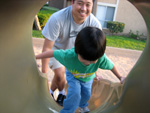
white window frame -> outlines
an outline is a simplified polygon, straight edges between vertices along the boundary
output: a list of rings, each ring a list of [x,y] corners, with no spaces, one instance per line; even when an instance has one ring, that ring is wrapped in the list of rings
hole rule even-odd
[[[116,4],[111,4],[107,3],[97,2],[97,8],[98,6],[99,5],[109,7],[114,7],[115,8],[113,20],[114,22],[116,20],[116,16],[119,2],[119,0],[117,0]],[[102,28],[105,29],[107,28]]]

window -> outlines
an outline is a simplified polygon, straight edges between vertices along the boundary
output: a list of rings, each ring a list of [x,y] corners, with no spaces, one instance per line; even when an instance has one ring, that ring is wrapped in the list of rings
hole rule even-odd
[[[97,18],[100,22],[102,26],[102,28],[106,28],[107,26],[107,21],[114,21],[115,20],[115,16],[116,10],[117,5],[111,4],[98,3],[97,7],[97,11],[96,16]]]

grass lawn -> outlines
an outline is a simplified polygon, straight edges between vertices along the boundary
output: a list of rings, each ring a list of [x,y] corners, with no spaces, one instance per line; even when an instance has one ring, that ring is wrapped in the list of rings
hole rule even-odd
[[[42,34],[41,35],[41,31],[36,30],[32,30],[32,37],[39,38],[44,38]]]
[[[123,48],[128,49],[139,50],[143,50],[145,46],[146,42],[147,41],[142,41],[133,39],[131,38],[120,36],[106,36],[107,44],[107,46],[112,47]],[[44,38],[41,33],[41,31],[39,31],[33,30],[32,32],[32,36],[38,38]]]
[[[128,37],[118,36],[106,36],[107,44],[107,46],[121,48],[129,49],[138,50],[143,50],[145,46],[146,42],[147,41],[141,40],[143,41],[134,39]]]

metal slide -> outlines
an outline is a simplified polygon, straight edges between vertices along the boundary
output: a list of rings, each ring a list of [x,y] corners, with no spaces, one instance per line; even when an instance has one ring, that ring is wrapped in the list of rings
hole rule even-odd
[[[51,97],[49,93],[48,86],[48,82],[45,75],[39,72],[36,62],[32,45],[32,27],[35,16],[43,5],[48,1],[46,0],[0,0],[0,113],[57,113],[60,111],[61,107],[56,104]],[[138,61],[130,72],[125,82],[125,84],[121,85],[116,83],[114,84],[109,81],[104,80],[100,82],[94,82],[92,90],[92,96],[89,102],[89,108],[91,109],[91,113],[150,113],[150,50],[150,35],[149,37],[150,29],[150,0],[129,0],[139,11],[143,17],[146,23],[148,32],[147,42],[144,50]]]

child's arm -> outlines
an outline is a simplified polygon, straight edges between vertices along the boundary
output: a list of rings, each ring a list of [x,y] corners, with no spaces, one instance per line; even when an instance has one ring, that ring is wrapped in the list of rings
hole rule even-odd
[[[114,65],[112,70],[111,70],[121,82],[122,84],[124,82],[125,78],[126,77],[122,77],[117,70],[118,69],[114,66],[116,65]]]
[[[40,54],[36,55],[36,59],[40,59],[49,58],[54,56],[53,53],[55,51],[51,50],[48,50],[50,51],[46,51]]]
[[[98,81],[102,79],[104,78],[100,75],[99,75],[98,71],[95,72],[96,77],[93,79]]]

